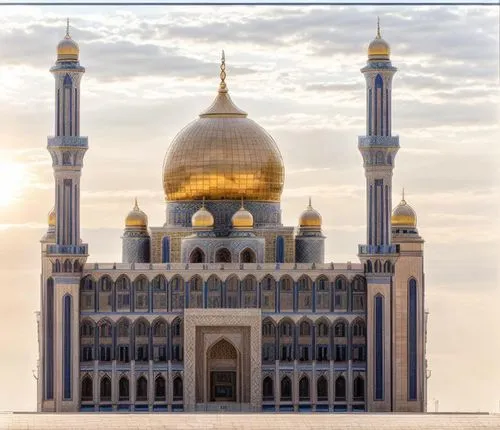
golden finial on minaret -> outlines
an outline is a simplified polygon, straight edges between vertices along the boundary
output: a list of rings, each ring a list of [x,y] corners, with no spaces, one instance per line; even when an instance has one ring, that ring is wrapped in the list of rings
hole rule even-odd
[[[225,68],[225,55],[224,50],[222,50],[221,63],[220,70],[221,68],[220,76],[221,80],[219,88],[219,92],[227,92],[227,86],[225,82],[226,75]]]
[[[381,37],[380,26],[380,19],[381,18],[377,17],[377,31],[376,36],[369,45],[368,50],[368,56],[369,60],[389,60],[390,50],[389,44]]]
[[[134,210],[139,210],[138,204],[137,197],[135,197]]]
[[[69,30],[70,29],[69,18],[67,18],[66,33],[63,39],[58,43],[57,49],[58,61],[72,61],[70,62],[78,61],[79,52],[79,48],[77,43],[71,38]]]
[[[312,200],[310,195],[309,198],[308,208],[312,208]]]
[[[404,203],[405,199],[404,186],[402,189],[402,200]]]

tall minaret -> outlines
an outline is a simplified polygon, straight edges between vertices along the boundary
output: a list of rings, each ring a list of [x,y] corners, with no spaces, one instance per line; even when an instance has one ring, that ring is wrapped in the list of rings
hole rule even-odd
[[[88,148],[87,137],[79,137],[80,129],[80,81],[85,70],[79,63],[79,47],[69,34],[69,19],[66,34],[63,40],[57,46],[57,62],[50,70],[55,78],[55,131],[54,136],[48,138],[48,149],[52,157],[55,181],[56,235],[56,244],[66,246],[76,246],[80,244],[80,178],[84,154]]]
[[[366,115],[366,136],[359,137],[359,149],[363,157],[366,179],[367,201],[367,245],[373,250],[391,244],[391,226],[390,222],[392,207],[391,203],[392,181],[392,174],[395,156],[399,148],[399,138],[391,135],[391,119],[392,79],[397,69],[391,65],[389,56],[390,50],[388,43],[381,37],[379,23],[376,37],[370,44],[368,50],[368,63],[361,71],[365,75],[367,100]]]
[[[66,34],[57,47],[57,61],[50,70],[55,78],[55,135],[48,138],[48,150],[52,158],[55,181],[55,212],[52,218],[55,220],[55,236],[45,244],[45,254],[42,249],[41,304],[40,332],[41,371],[38,378],[38,389],[40,410],[46,412],[78,411],[79,405],[79,290],[82,270],[87,258],[87,245],[82,243],[80,237],[80,179],[84,154],[88,148],[87,137],[80,137],[80,81],[85,69],[79,65],[79,47],[69,34],[69,19]]]
[[[367,283],[367,326],[368,330],[367,391],[367,411],[386,412],[392,410],[391,380],[391,304],[392,276],[397,255],[395,245],[391,245],[391,211],[392,175],[395,156],[399,148],[399,139],[391,135],[391,95],[392,79],[397,69],[390,62],[390,49],[388,43],[382,39],[378,22],[376,38],[369,44],[367,65],[361,70],[366,80],[367,105],[366,114],[367,118],[366,135],[359,137],[358,147],[363,157],[366,180],[367,224],[367,243],[359,246],[359,257],[364,264]]]

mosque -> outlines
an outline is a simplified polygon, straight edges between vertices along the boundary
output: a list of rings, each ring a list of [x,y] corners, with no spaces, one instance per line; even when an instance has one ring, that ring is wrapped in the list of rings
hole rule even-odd
[[[280,201],[284,183],[284,166],[278,146],[271,136],[232,101],[227,87],[224,55],[220,67],[220,83],[212,104],[177,134],[168,149],[162,169],[167,214],[163,226],[148,226],[148,217],[136,203],[125,218],[121,263],[86,263],[90,250],[80,237],[80,178],[89,139],[80,135],[80,85],[85,69],[79,62],[79,46],[71,37],[68,31],[57,47],[57,60],[50,70],[55,79],[55,133],[47,140],[55,178],[55,206],[48,219],[49,228],[41,241],[41,307],[38,326],[39,346],[38,411],[51,412],[105,411],[191,412],[208,411],[285,412],[421,412],[426,410],[426,327],[424,304],[423,239],[418,235],[415,211],[403,200],[391,212],[393,163],[399,148],[399,138],[392,135],[392,78],[397,70],[391,63],[389,45],[378,32],[369,45],[367,63],[361,70],[366,80],[366,135],[357,138],[366,178],[366,242],[358,246],[359,262],[325,262],[322,216],[309,204],[298,218],[298,226],[282,225]]]

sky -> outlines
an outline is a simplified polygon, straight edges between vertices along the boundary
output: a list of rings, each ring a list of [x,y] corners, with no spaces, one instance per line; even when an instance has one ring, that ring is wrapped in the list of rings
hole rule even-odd
[[[80,62],[86,69],[81,88],[81,132],[89,137],[89,149],[85,157],[81,185],[82,239],[89,244],[89,262],[118,262],[121,258],[121,232],[135,196],[154,227],[166,221],[161,162],[175,134],[212,103],[218,86],[220,53],[225,49],[228,88],[234,102],[274,137],[284,159],[286,176],[282,199],[283,223],[294,226],[310,195],[314,206],[323,215],[327,262],[357,261],[357,245],[365,242],[365,178],[356,138],[365,133],[365,82],[360,70],[366,63],[366,46],[375,35],[377,15],[381,20],[382,36],[391,44],[393,65],[399,68],[393,82],[393,134],[399,134],[401,148],[397,156],[393,180],[393,203],[398,204],[403,186],[407,202],[417,211],[419,232],[425,241],[426,307],[429,311],[427,358],[431,374],[428,393],[430,411],[439,400],[439,411],[497,411],[500,406],[500,356],[498,267],[499,219],[499,7],[418,6],[222,7],[104,7],[2,6],[0,16],[0,267],[2,298],[0,302],[0,340],[4,353],[0,355],[0,410],[36,410],[36,385],[31,371],[37,366],[36,312],[39,308],[40,243],[54,199],[53,173],[45,139],[54,129],[54,81],[49,71],[55,60],[55,47],[65,33],[66,17],[71,18],[71,34],[80,46]]]

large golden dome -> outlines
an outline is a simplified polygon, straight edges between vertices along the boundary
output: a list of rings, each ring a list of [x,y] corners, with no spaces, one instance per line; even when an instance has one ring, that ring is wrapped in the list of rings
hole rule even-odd
[[[225,81],[225,63],[223,55],[221,67],[221,82],[214,103],[194,121],[181,130],[173,141],[165,158],[163,169],[163,180],[166,201],[191,200],[201,200],[204,196],[207,200],[238,199],[243,197],[247,200],[262,201],[279,201],[283,187],[284,177],[284,168],[281,155],[273,138],[259,125],[247,117],[246,113],[235,106],[229,95]]]
[[[377,26],[377,34],[374,40],[369,44],[368,51],[368,56],[369,60],[389,60],[390,54],[390,47],[388,43],[381,37],[380,30],[380,25],[378,21]]]
[[[401,201],[398,205],[394,210],[392,214],[391,221],[391,226],[412,227],[416,227],[417,221],[416,213],[410,205],[408,205],[404,198],[404,193]]]

